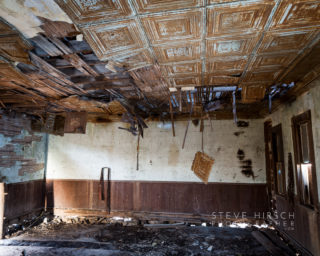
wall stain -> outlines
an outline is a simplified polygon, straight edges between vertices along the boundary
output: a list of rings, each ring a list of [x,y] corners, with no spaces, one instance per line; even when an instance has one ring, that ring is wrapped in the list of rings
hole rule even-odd
[[[171,166],[176,166],[178,164],[179,158],[179,153],[180,153],[179,149],[175,143],[171,143],[170,145],[168,161],[168,165]]]
[[[238,121],[237,123],[237,127],[248,127],[249,126],[249,122],[243,121]]]
[[[256,179],[254,178],[258,176],[255,176],[253,171],[252,168],[252,160],[250,159],[245,159],[245,153],[242,149],[238,149],[237,156],[238,160],[239,159],[241,171],[242,174],[249,178],[249,177],[253,177],[251,178]]]
[[[239,132],[234,132],[234,135],[237,136],[238,136],[245,133],[244,131],[237,131]]]

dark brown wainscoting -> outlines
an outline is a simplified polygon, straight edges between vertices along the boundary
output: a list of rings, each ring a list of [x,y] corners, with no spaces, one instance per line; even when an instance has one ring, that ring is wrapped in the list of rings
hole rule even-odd
[[[111,181],[111,195],[110,200],[111,212],[159,213],[176,214],[187,214],[195,216],[199,215],[209,215],[213,212],[246,212],[247,216],[254,216],[254,212],[266,212],[267,208],[267,203],[266,184],[241,184],[219,183],[210,183],[206,185],[201,183],[185,182],[166,182],[144,181]],[[60,213],[94,213],[104,215],[107,210],[107,200],[101,200],[101,194],[99,197],[99,187],[100,181],[94,180],[47,180],[48,207],[53,207]],[[104,198],[107,198],[107,184],[105,181]]]
[[[301,246],[306,249],[314,255],[320,255],[320,218],[319,214],[315,211],[304,206],[300,204],[296,198],[295,202],[295,206],[293,207],[294,217],[294,229],[292,230],[288,229],[288,223],[281,221],[281,218],[278,219],[278,229],[290,238],[295,240]],[[291,209],[288,202],[284,197],[280,196],[276,196],[276,208],[278,212],[292,212],[292,207]]]
[[[43,180],[34,180],[30,181],[17,183],[6,184],[6,190],[7,194],[5,200],[5,211],[4,215],[6,219],[6,222],[20,217],[40,210],[44,208],[45,189]]]

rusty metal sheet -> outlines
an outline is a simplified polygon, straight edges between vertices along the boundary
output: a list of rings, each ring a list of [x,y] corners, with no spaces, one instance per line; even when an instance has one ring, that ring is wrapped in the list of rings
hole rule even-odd
[[[115,0],[111,1],[99,0],[94,1],[80,0],[55,0],[60,6],[70,17],[75,23],[80,23],[92,21],[105,20],[123,18],[131,15],[132,11],[127,0]]]
[[[155,12],[172,10],[188,8],[201,6],[204,4],[204,0],[135,0],[137,1],[133,1],[133,3],[138,12],[141,13]]]
[[[120,21],[106,24],[91,25],[84,28],[82,28],[84,35],[96,54],[100,59],[107,59],[114,56],[119,55],[123,55],[126,53],[131,53],[132,51],[141,50],[144,48],[146,43],[144,39],[143,34],[139,25],[135,20],[131,19],[131,20]]]
[[[281,2],[278,8],[272,23],[270,29],[274,30],[294,28],[311,27],[320,26],[320,1],[310,0],[287,0]]]
[[[175,42],[178,40],[197,40],[201,39],[203,22],[202,23],[202,19],[203,9],[199,9],[195,10],[183,11],[177,12],[173,12],[169,14],[158,14],[148,15],[141,18],[142,23],[149,39],[152,44],[160,44],[168,42]]]
[[[207,36],[210,37],[221,35],[224,35],[250,33],[261,31],[264,27],[266,23],[270,13],[274,5],[274,1],[262,0],[261,1],[257,0],[258,1],[244,1],[237,4],[226,4],[209,7],[207,9]]]

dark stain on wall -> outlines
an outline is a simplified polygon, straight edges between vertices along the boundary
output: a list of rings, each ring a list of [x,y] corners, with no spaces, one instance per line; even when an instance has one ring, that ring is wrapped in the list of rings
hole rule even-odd
[[[234,132],[234,135],[238,137],[240,135],[244,134],[246,132],[242,131],[241,131]]]
[[[248,127],[249,126],[249,122],[243,121],[238,121],[237,123],[237,127]]]
[[[238,149],[237,155],[237,159],[238,157],[240,163],[241,173],[247,177],[252,177],[254,180],[255,176],[254,173],[252,169],[252,160],[250,159],[245,159],[245,154],[244,150],[240,149]]]

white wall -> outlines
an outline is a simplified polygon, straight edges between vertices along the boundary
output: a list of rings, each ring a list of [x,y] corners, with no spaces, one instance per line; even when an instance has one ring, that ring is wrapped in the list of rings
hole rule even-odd
[[[265,119],[272,119],[272,127],[281,123],[282,127],[283,139],[284,153],[285,159],[286,175],[288,172],[287,168],[288,162],[288,153],[291,152],[294,160],[294,154],[292,133],[291,122],[292,117],[303,113],[308,110],[311,110],[313,137],[317,176],[319,199],[320,197],[320,79],[313,81],[314,88],[297,98],[293,103],[282,106],[275,112]]]
[[[188,181],[201,182],[190,170],[195,153],[201,150],[201,134],[199,130],[200,123],[196,128],[191,122],[184,150],[181,149],[184,134],[187,122],[175,122],[176,136],[173,138],[170,123],[152,122],[148,123],[149,128],[145,130],[145,137],[140,140],[140,167],[138,172],[136,168],[136,156],[137,138],[125,131],[117,129],[124,123],[92,124],[87,124],[87,135],[67,134],[63,137],[50,135],[49,142],[47,173],[47,179],[99,179],[101,167],[106,166],[112,168],[112,180],[141,180],[164,181]],[[239,128],[230,120],[213,120],[213,132],[211,132],[209,121],[205,121],[204,140],[204,151],[216,160],[208,182],[255,183],[266,183],[263,129],[263,120],[250,120],[248,128]],[[254,173],[257,177],[254,180],[245,176],[241,173],[240,163],[237,154],[238,149],[243,149],[247,159],[251,159]],[[245,132],[237,137],[233,134],[241,130]]]

